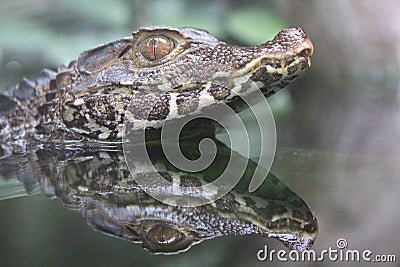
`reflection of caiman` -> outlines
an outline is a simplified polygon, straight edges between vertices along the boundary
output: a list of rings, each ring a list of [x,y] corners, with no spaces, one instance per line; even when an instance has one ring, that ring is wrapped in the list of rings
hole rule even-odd
[[[145,193],[138,187],[127,166],[122,152],[106,152],[58,151],[44,149],[36,152],[31,158],[31,165],[35,159],[35,166],[30,166],[28,172],[34,171],[36,177],[40,177],[40,185],[44,194],[61,199],[66,207],[81,211],[91,227],[107,234],[137,243],[142,243],[143,247],[152,253],[161,253],[165,254],[181,252],[202,241],[225,235],[238,235],[257,234],[278,239],[291,249],[302,250],[309,248],[313,243],[317,235],[318,228],[316,219],[304,201],[270,173],[260,189],[251,194],[246,191],[249,180],[256,166],[250,161],[240,184],[232,191],[213,203],[197,207],[187,207],[171,206],[156,200]],[[207,169],[199,173],[182,175],[182,171],[175,168],[168,162],[156,146],[149,150],[154,165],[165,174],[172,176],[179,176],[182,181],[196,183],[200,180],[210,181],[218,177],[229,159],[230,150],[217,141],[218,152],[215,162]],[[193,143],[182,142],[182,151],[190,158],[199,156],[193,150]],[[142,173],[150,178],[155,174],[150,171],[146,174],[146,167],[140,167],[142,158],[137,157],[137,166],[142,169]],[[17,176],[26,177],[25,171],[19,167]],[[8,158],[11,164],[16,164],[14,159]],[[24,181],[32,187],[32,181]]]
[[[237,110],[241,105],[234,95],[251,95],[254,83],[266,97],[284,87],[302,73],[309,65],[313,48],[311,42],[301,29],[297,28],[283,30],[271,41],[259,46],[247,48],[234,46],[220,42],[206,32],[189,28],[179,29],[164,27],[141,28],[131,36],[82,53],[77,60],[59,69],[57,73],[46,70],[33,82],[25,80],[13,88],[0,95],[0,157],[8,164],[14,156],[22,157],[34,165],[39,164],[42,171],[34,176],[40,178],[44,193],[52,189],[67,205],[82,209],[90,225],[106,233],[143,244],[150,252],[169,253],[182,251],[203,240],[222,235],[255,233],[278,238],[291,248],[300,250],[308,248],[312,245],[317,234],[317,222],[305,203],[270,174],[261,189],[261,196],[231,192],[214,203],[195,208],[168,206],[147,196],[135,183],[123,161],[118,143],[121,138],[124,120],[129,120],[139,127],[159,128],[162,122],[199,113],[217,103],[226,103]],[[186,175],[170,166],[153,148],[152,159],[165,175],[178,177],[186,184],[196,185],[199,181],[212,181],[220,172],[220,167],[208,167],[206,172]],[[228,154],[225,147],[217,142],[219,150],[218,155],[224,159]],[[245,176],[254,171],[255,163],[249,162]],[[42,158],[52,156],[55,163],[43,162]],[[206,126],[204,132],[208,133],[214,126]],[[115,152],[100,152],[112,147]],[[213,166],[223,166],[220,159]],[[193,156],[193,148],[186,155]]]

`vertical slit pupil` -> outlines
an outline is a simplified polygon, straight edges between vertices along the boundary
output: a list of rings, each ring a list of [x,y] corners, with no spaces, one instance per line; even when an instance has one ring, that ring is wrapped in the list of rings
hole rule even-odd
[[[152,60],[158,60],[163,58],[169,54],[172,50],[174,46],[174,42],[167,37],[163,36],[150,36],[150,37],[145,38],[140,47],[140,51],[143,56],[147,59]]]

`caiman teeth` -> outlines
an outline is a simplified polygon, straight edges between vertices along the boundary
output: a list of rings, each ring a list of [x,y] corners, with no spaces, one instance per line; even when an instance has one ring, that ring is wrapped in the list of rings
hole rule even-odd
[[[307,61],[308,64],[308,67],[311,67],[311,59],[309,56],[307,59],[308,63]]]
[[[286,59],[267,58],[263,58],[257,62],[252,68],[251,66],[250,72],[253,72],[258,69],[262,66],[265,65],[267,65],[275,69],[281,68],[282,71],[293,62],[295,61],[294,59],[290,59],[284,60]]]

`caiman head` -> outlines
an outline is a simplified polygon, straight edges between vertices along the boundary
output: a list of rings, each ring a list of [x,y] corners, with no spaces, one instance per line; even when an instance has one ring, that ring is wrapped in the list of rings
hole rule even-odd
[[[305,33],[299,28],[284,29],[270,41],[255,47],[243,47],[231,45],[218,40],[205,31],[191,28],[178,29],[162,26],[140,28],[130,36],[83,52],[78,59],[62,72],[57,75],[56,82],[58,101],[54,111],[62,127],[77,134],[96,139],[109,140],[121,138],[124,120],[131,120],[139,128],[145,123],[147,127],[160,128],[163,122],[192,114],[198,114],[204,109],[219,103],[230,103],[239,91],[242,95],[250,94],[252,90],[250,84],[256,85],[266,97],[287,85],[301,74],[310,64],[310,58],[313,52],[313,45]]]

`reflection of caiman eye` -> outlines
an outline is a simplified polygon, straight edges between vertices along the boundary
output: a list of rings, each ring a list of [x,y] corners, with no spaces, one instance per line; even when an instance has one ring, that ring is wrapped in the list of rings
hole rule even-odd
[[[185,236],[184,234],[177,230],[173,228],[163,225],[157,225],[149,231],[148,232],[148,240],[157,245],[169,245],[174,244],[182,240]]]
[[[143,40],[140,46],[140,52],[143,56],[144,57],[149,60],[158,60],[163,58],[169,54],[171,53],[175,46],[175,42],[166,36],[160,35],[156,36],[155,35],[147,37]]]

